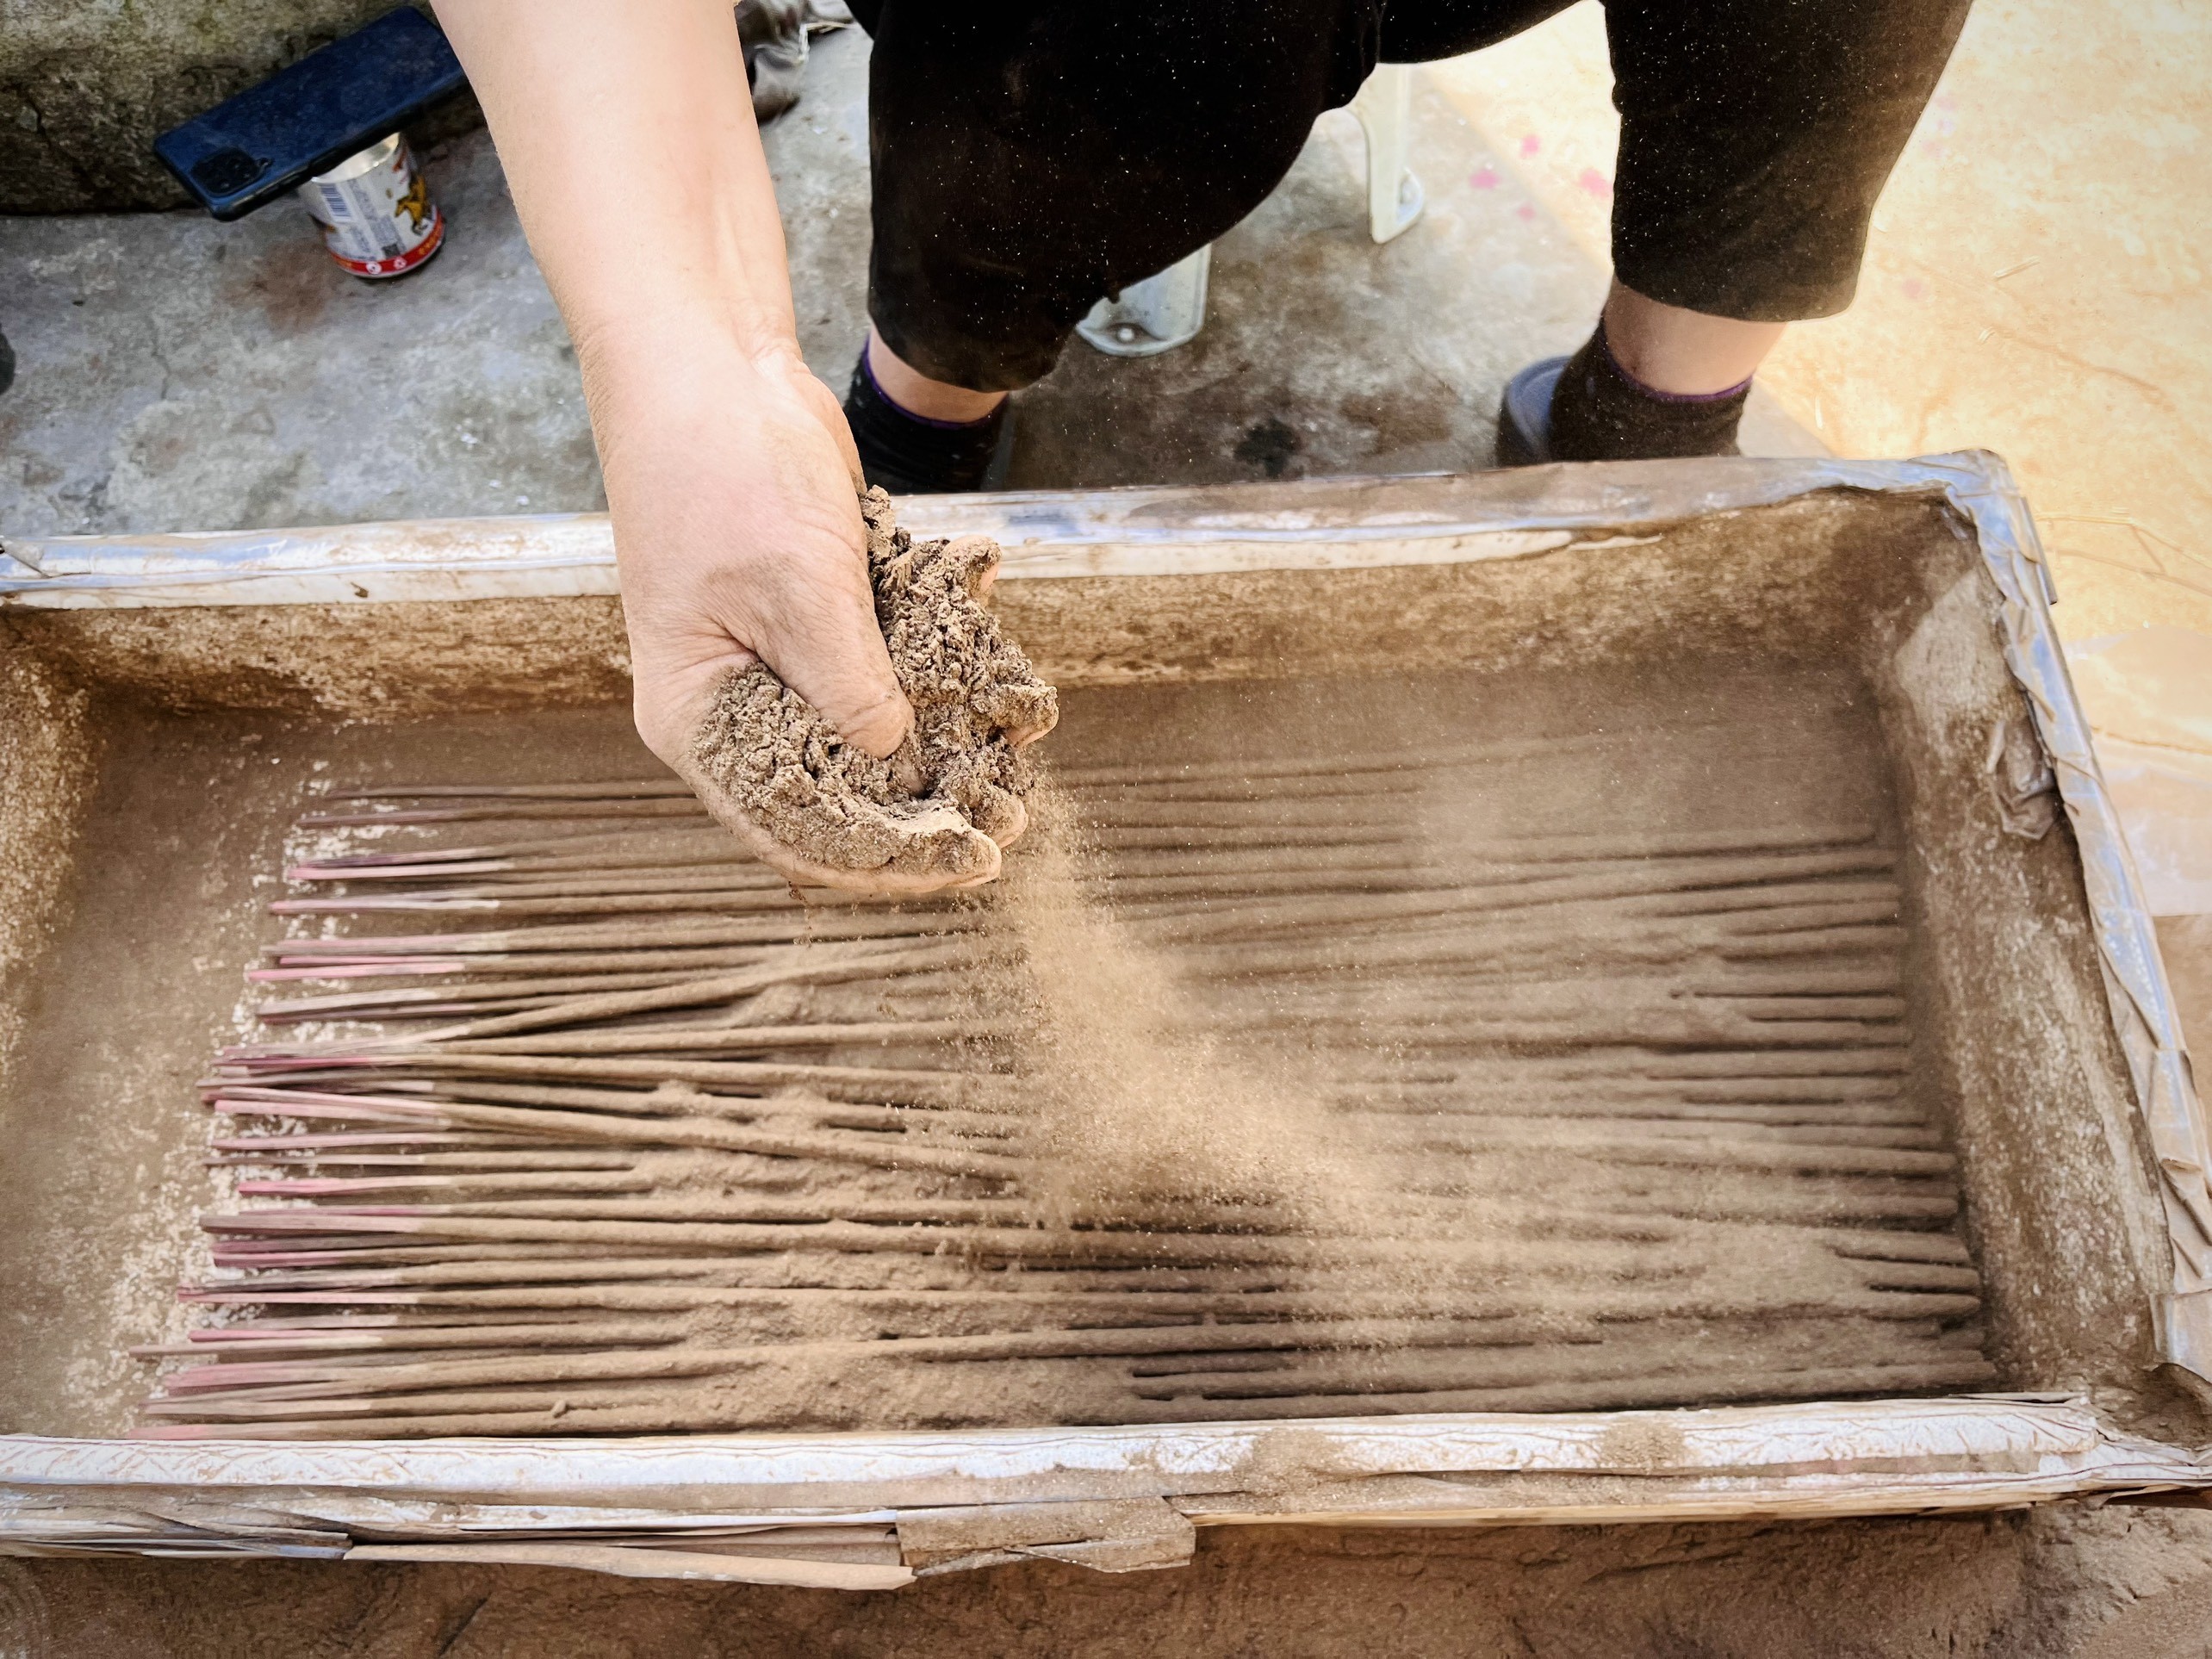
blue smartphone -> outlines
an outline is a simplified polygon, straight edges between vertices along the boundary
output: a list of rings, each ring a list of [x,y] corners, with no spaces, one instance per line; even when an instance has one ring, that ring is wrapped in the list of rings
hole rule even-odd
[[[154,152],[215,219],[228,221],[252,211],[402,126],[465,83],[463,71],[439,28],[420,12],[406,6],[295,62],[256,86],[157,138]]]

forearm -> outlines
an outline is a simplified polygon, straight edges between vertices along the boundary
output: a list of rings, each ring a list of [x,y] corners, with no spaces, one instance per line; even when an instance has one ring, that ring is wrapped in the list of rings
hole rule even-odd
[[[729,350],[757,363],[797,356],[782,228],[751,108],[742,51],[727,0],[437,0],[437,10],[483,105],[527,237],[575,341],[595,405],[640,364],[672,352]]]
[[[836,395],[808,370],[798,347],[782,233],[728,0],[437,0],[440,16],[483,104],[525,232],[576,345],[613,525],[638,726],[654,752],[683,772],[701,715],[720,685],[758,660],[871,755],[892,754],[911,724],[874,614],[858,498],[859,462]]]

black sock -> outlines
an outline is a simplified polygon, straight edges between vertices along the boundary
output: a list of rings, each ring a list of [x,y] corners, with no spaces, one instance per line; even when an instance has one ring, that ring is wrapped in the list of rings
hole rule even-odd
[[[1737,429],[1751,387],[1750,378],[1723,392],[1699,395],[1669,395],[1643,385],[1623,370],[1608,348],[1602,320],[1590,339],[1567,362],[1554,392],[1550,412],[1550,444],[1552,458],[1565,461],[1601,461],[1737,454]]]
[[[897,494],[967,492],[980,488],[996,452],[1007,408],[1005,401],[982,419],[955,424],[912,414],[892,401],[875,382],[864,346],[843,406],[868,482]]]

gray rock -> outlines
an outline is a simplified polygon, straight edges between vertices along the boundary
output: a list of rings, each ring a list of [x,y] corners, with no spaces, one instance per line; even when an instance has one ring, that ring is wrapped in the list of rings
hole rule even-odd
[[[304,55],[394,9],[393,0],[7,0],[0,7],[0,212],[44,213],[174,208],[190,199],[152,152],[156,134],[220,103]],[[436,130],[442,134],[467,124],[470,111],[444,113]]]

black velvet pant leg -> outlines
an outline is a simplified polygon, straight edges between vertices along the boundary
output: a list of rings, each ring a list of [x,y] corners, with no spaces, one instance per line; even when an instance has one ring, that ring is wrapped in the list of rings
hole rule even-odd
[[[1834,314],[1850,303],[1875,202],[1943,68],[1967,14],[1967,0],[1606,0],[1607,26],[1622,129],[1613,208],[1612,250],[1616,276],[1639,295],[1703,313],[1749,320],[1785,321]]]
[[[1562,9],[1561,0],[863,0],[854,8],[876,39],[869,93],[873,225],[870,315],[898,355],[932,377],[978,389],[1015,389],[1047,373],[1075,324],[1102,295],[1169,265],[1219,237],[1257,206],[1287,171],[1320,112],[1348,102],[1375,63],[1453,56],[1507,37]],[[1849,303],[1873,203],[1955,40],[1968,0],[1608,0],[1608,26],[1623,129],[1614,210],[1614,258],[1620,280],[1649,297],[1716,314],[1765,320],[1824,315]]]
[[[1381,0],[883,0],[862,16],[875,37],[869,90],[873,244],[870,270],[870,315],[893,351],[931,377],[980,390],[1018,388],[1047,373],[1072,328],[1101,296],[1164,268],[1218,238],[1258,204],[1289,168],[1320,111],[1349,100],[1375,63]]]

